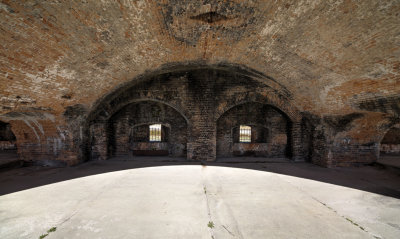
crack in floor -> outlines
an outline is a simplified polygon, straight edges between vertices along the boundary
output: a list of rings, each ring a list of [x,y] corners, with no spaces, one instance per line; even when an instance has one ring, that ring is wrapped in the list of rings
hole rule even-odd
[[[212,173],[207,176],[208,170],[206,173],[206,166],[202,166],[202,182],[204,193],[206,197],[207,203],[207,208],[209,216],[210,221],[213,222],[212,220],[213,218],[218,221],[221,227],[231,236],[237,238],[243,239],[243,235],[241,233],[237,222],[229,206],[224,200],[222,194],[221,178],[217,175],[213,175]],[[212,189],[216,192],[211,192],[207,187],[207,181],[211,181],[214,188]],[[214,212],[218,215],[213,216],[211,207],[213,203],[218,207],[214,210],[222,210]],[[212,238],[216,237],[215,229],[218,233],[218,227],[212,230]],[[227,220],[226,225],[223,225],[221,220]],[[220,214],[227,216],[218,219]],[[223,237],[226,238],[226,236]]]
[[[214,233],[213,232],[213,228],[214,226],[211,214],[211,211],[209,203],[209,199],[207,193],[206,185],[205,184],[203,180],[203,185],[204,193],[206,200],[207,211],[209,219],[209,222],[207,226],[208,226],[211,236],[211,238],[215,239]]]
[[[207,212],[209,219],[208,225],[207,226],[210,233],[212,239],[215,239],[214,230],[213,231],[214,224],[212,218],[211,211],[210,207],[209,200],[207,192],[207,188],[206,185],[205,180],[202,176],[202,182],[204,193],[206,200]],[[202,166],[202,174],[205,169],[206,171],[206,166]],[[209,225],[212,224],[212,226]]]
[[[227,232],[233,236],[235,236],[230,230],[229,231],[225,225],[222,225],[222,226]]]
[[[353,225],[357,227],[361,230],[367,233],[376,239],[382,239],[382,237],[374,234],[363,227],[361,226],[357,223],[343,215],[339,214],[336,210],[329,206],[325,203],[319,200],[302,189],[296,185],[295,185],[288,181],[284,180],[283,180],[297,189],[308,196],[315,201],[319,203],[328,209],[333,212],[337,215],[343,218],[347,221],[351,223]]]
[[[94,195],[89,196],[84,199],[79,200],[79,201],[75,207],[76,209],[65,219],[59,223],[58,223],[56,227],[59,228],[77,214],[81,209],[80,205],[83,203],[86,204],[90,204],[96,200],[100,195],[104,193],[105,189],[118,183],[120,179],[116,180],[115,179],[113,183],[108,183],[110,184],[105,185],[99,189],[99,192]],[[127,176],[125,175],[121,178],[126,178]],[[91,198],[87,201],[86,202],[86,198]]]

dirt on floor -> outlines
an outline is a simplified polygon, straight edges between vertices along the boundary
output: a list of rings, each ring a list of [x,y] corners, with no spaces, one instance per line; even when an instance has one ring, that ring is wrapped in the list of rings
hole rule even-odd
[[[163,157],[136,157],[134,160],[125,158],[115,158],[111,160],[103,161],[91,161],[72,167],[49,167],[33,166],[14,168],[0,170],[0,195],[7,194],[40,186],[82,177],[110,172],[136,168],[152,167],[174,165],[197,165],[202,164],[205,168],[207,165],[214,166],[240,168],[271,172],[286,175],[309,179],[362,190],[396,198],[400,198],[400,171],[390,170],[380,165],[372,165],[348,168],[325,168],[304,162],[298,163],[282,160],[271,160],[263,162],[249,163],[241,161],[223,162],[207,162],[185,161],[184,159]]]

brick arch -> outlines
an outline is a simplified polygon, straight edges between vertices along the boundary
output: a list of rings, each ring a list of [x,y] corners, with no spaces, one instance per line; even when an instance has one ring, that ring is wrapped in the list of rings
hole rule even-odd
[[[381,156],[382,146],[382,140],[384,139],[388,132],[394,128],[400,128],[400,122],[392,122],[381,132],[383,133],[379,135],[379,138],[377,152],[377,158],[378,160]]]
[[[111,157],[109,147],[110,140],[109,135],[105,132],[110,123],[110,121],[114,115],[121,111],[125,107],[131,104],[134,104],[142,102],[154,102],[165,105],[177,112],[177,114],[183,118],[186,123],[186,127],[188,127],[190,122],[186,116],[182,112],[179,108],[180,107],[167,102],[164,102],[158,99],[148,98],[142,98],[138,99],[133,99],[122,104],[116,107],[109,111],[107,117],[102,117],[96,120],[89,123],[89,130],[90,138],[94,139],[94,141],[89,139],[88,143],[91,148],[89,153],[92,153],[88,157],[92,159],[96,158],[103,160]],[[167,124],[163,122],[155,121],[149,121],[151,122],[141,123],[136,124],[132,127],[136,126],[145,125],[155,123],[159,123],[170,128],[171,128],[170,124]],[[103,131],[102,133],[96,133],[96,130]],[[95,155],[94,157],[93,152]]]
[[[305,159],[303,153],[303,147],[301,143],[301,116],[299,112],[292,110],[287,113],[272,103],[269,99],[264,96],[260,97],[262,98],[252,100],[250,97],[244,100],[238,100],[235,104],[227,105],[223,107],[219,108],[218,113],[215,118],[216,123],[225,113],[234,108],[241,105],[249,103],[259,103],[263,105],[267,105],[271,106],[275,109],[281,114],[288,119],[290,125],[290,129],[287,133],[288,139],[288,143],[290,146],[290,152],[292,160],[297,161],[304,161]],[[285,109],[289,109],[286,106]]]
[[[291,93],[282,85],[272,78],[245,66],[241,65],[223,63],[217,64],[207,64],[203,62],[184,62],[186,63],[169,64],[153,71],[142,74],[130,81],[121,85],[96,101],[86,118],[85,127],[87,134],[84,139],[84,145],[90,147],[90,128],[93,123],[107,120],[120,109],[129,103],[148,100],[163,103],[172,107],[184,117],[189,127],[191,141],[190,146],[191,153],[188,159],[202,158],[203,152],[210,152],[211,156],[200,160],[212,160],[215,150],[211,149],[206,149],[205,144],[214,145],[214,135],[211,125],[232,105],[247,102],[257,102],[274,106],[284,113],[296,126],[300,125],[301,117],[300,112],[292,105],[293,98]],[[194,99],[205,97],[203,93],[195,90],[205,88],[214,90],[216,108],[213,104],[196,110]],[[182,85],[186,94],[198,94],[185,97],[180,95],[180,84],[175,90],[177,95],[170,94],[174,89],[169,90],[163,86],[163,82],[173,81],[180,82],[181,76],[186,85]],[[159,87],[159,95],[155,94],[155,88],[145,89],[153,84]],[[235,96],[229,96],[231,87],[238,87],[233,92]],[[210,115],[206,123],[201,115]],[[208,88],[210,79],[214,78],[215,82],[211,82],[212,88]],[[202,142],[194,142],[201,138]],[[186,100],[192,104],[188,106]],[[86,147],[90,152],[92,150]],[[201,127],[209,127],[204,129]]]
[[[173,104],[172,103],[163,101],[159,99],[149,98],[142,98],[138,99],[133,99],[126,102],[123,104],[117,106],[119,107],[109,108],[109,110],[107,112],[102,114],[107,116],[106,117],[102,117],[101,120],[109,120],[114,114],[118,112],[127,105],[136,103],[148,101],[160,103],[168,106],[172,108],[178,112],[186,121],[186,122],[189,126],[190,122],[184,111],[180,106]]]
[[[380,144],[387,131],[395,125],[399,123],[399,119],[389,117],[385,114],[372,112],[363,112],[362,117],[358,117],[356,123],[353,123],[351,127],[335,133],[330,135],[325,146],[329,151],[330,155],[327,161],[327,166],[348,166],[352,164],[363,164],[376,162],[379,158],[380,154]],[[333,127],[332,125],[327,127]]]
[[[26,140],[27,136],[30,136],[36,144],[36,142],[40,142],[40,139],[36,135],[40,136],[42,135],[37,126],[38,122],[32,122],[32,119],[28,119],[24,120],[23,118],[7,118],[5,119],[0,119],[0,123],[7,124],[10,126],[10,129],[15,139],[14,140],[16,144],[17,145],[22,142]]]
[[[398,127],[400,128],[400,123],[393,122],[388,125],[387,126],[378,137],[379,145],[383,139],[389,131],[393,128]]]
[[[264,100],[257,100],[245,99],[247,100],[243,100],[233,103],[235,104],[224,106],[218,109],[216,114],[215,117],[215,121],[218,121],[219,118],[228,111],[233,108],[240,105],[248,103],[259,103],[265,105],[269,105],[276,109],[286,117],[292,122],[300,122],[301,118],[301,116],[299,112],[295,110],[291,109],[287,109],[285,106],[285,110],[282,110],[282,108],[280,108],[284,105],[280,105],[281,107],[279,107],[268,99]],[[291,111],[286,111],[289,110]]]
[[[69,140],[68,134],[64,134],[63,128],[58,126],[50,114],[45,114],[30,112],[12,112],[2,117],[2,121],[11,125],[11,130],[15,137],[15,144],[20,160],[37,160],[39,164],[44,162],[46,160],[60,160],[58,161],[53,161],[60,165],[73,164],[77,162],[78,155],[75,150],[71,152],[72,151],[65,150],[64,145],[73,148],[74,146]],[[42,147],[45,145],[50,145],[53,147]]]
[[[234,107],[241,104],[255,102],[263,104],[270,105],[275,108],[282,113],[287,117],[293,122],[300,122],[302,118],[300,112],[296,107],[292,105],[290,98],[283,96],[280,92],[270,88],[270,86],[265,86],[267,87],[263,88],[258,92],[245,92],[237,93],[226,98],[217,108],[215,116],[216,122],[225,112]]]
[[[161,75],[168,75],[173,73],[186,72],[194,70],[210,69],[218,71],[232,72],[239,77],[248,78],[264,84],[270,88],[273,93],[268,96],[271,102],[276,102],[274,105],[283,109],[284,104],[279,104],[277,99],[281,98],[287,103],[292,100],[292,94],[288,89],[273,78],[244,65],[222,62],[224,63],[208,64],[203,61],[192,61],[190,62],[181,62],[169,63],[151,71],[147,71],[137,76],[133,79],[116,87],[112,91],[101,97],[93,104],[92,109],[87,116],[87,120],[90,121],[97,117],[101,111],[106,111],[104,112],[112,111],[113,106],[109,105],[112,101],[118,100],[119,96],[132,89],[136,85],[158,77]],[[119,100],[124,101],[124,98]]]

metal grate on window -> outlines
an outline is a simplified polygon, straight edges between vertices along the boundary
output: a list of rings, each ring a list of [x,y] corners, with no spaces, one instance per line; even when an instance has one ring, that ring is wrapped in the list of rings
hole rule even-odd
[[[149,126],[150,132],[150,142],[160,142],[161,140],[161,124],[154,124]]]
[[[251,142],[251,127],[249,126],[244,125],[240,125],[240,133],[239,142]]]

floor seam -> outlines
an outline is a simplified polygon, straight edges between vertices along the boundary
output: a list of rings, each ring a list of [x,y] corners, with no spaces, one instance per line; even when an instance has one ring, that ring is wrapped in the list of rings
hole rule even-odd
[[[96,199],[103,193],[104,193],[105,188],[109,188],[108,187],[116,184],[119,180],[115,180],[115,182],[104,186],[101,188],[100,189],[98,193],[93,196],[87,197],[92,199],[89,199],[91,200],[85,202],[85,204],[90,203],[92,203]],[[86,201],[84,200],[80,200],[80,201],[76,207],[77,208],[71,215],[61,222],[57,224],[57,228],[62,226],[63,224],[67,222],[79,212],[80,210],[78,206],[79,205],[80,205],[82,201]],[[122,176],[125,177],[127,176]]]
[[[349,218],[343,215],[339,214],[336,210],[329,206],[325,203],[319,200],[305,191],[304,190],[288,181],[284,180],[286,182],[296,188],[300,191],[308,196],[315,201],[319,203],[328,209],[352,224],[353,225],[357,227],[361,230],[367,233],[376,239],[382,239],[382,237],[374,234],[358,224]]]
[[[212,239],[216,239],[215,238],[213,231],[213,226],[214,226],[212,218],[211,211],[209,203],[209,199],[207,193],[207,189],[206,184],[203,176],[202,178],[202,182],[204,193],[206,200],[207,211],[209,219],[209,224],[207,225],[209,229],[211,236]]]

